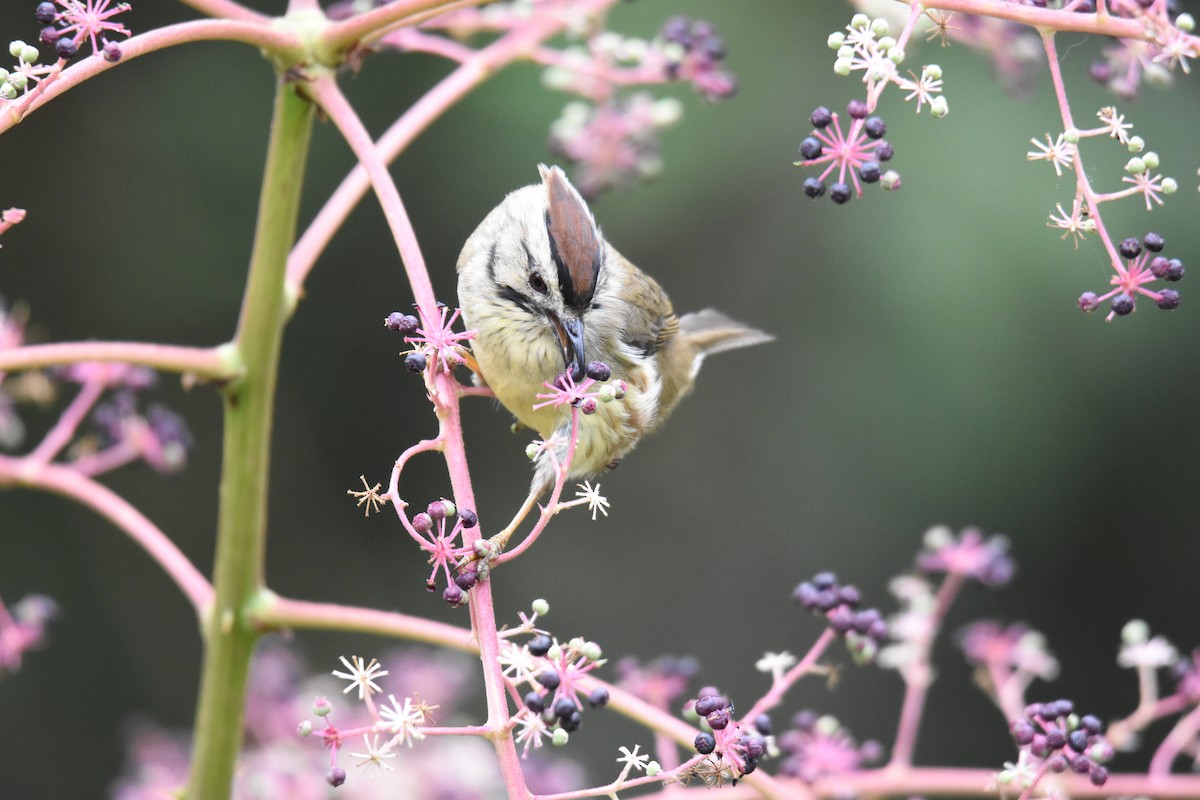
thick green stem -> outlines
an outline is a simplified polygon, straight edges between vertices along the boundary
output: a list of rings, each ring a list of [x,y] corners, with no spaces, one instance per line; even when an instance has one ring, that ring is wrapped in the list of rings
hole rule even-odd
[[[205,654],[195,727],[195,738],[188,798],[216,800],[230,796],[235,764],[242,740],[245,693],[251,654],[258,635],[247,612],[262,588],[267,515],[266,509],[274,395],[285,314],[284,279],[287,255],[294,241],[303,174],[311,133],[313,108],[282,76],[279,81],[250,269],[235,345],[241,356],[243,375],[224,387],[225,432],[214,578],[214,601],[204,621]]]

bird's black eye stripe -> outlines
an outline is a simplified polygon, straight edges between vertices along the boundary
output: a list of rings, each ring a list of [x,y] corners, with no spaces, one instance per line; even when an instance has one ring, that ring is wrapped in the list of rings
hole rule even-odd
[[[548,291],[548,287],[543,277],[537,272],[531,272],[529,279],[530,286],[537,292],[541,294],[546,294]]]

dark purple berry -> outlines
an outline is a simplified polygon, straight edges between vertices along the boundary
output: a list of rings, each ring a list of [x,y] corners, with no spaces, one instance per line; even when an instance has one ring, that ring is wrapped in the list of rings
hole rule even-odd
[[[882,617],[878,609],[870,608],[872,609],[865,609],[855,614],[853,626],[857,632],[865,635],[870,634],[878,624],[883,622]]]
[[[710,727],[714,730],[722,730],[730,724],[731,720],[731,716],[728,710],[724,708],[720,708],[713,711],[705,717]]]
[[[1172,310],[1178,307],[1180,302],[1180,296],[1179,292],[1171,289],[1163,289],[1160,293],[1157,303],[1158,307],[1164,310]]]
[[[592,361],[587,365],[586,376],[600,382],[607,381],[611,376],[611,371],[608,365],[603,362],[597,361]]]
[[[846,585],[839,588],[839,597],[841,602],[845,605],[851,608],[856,608],[861,601],[861,594],[857,587],[850,585]]]
[[[472,528],[476,526],[478,522],[477,514],[473,510],[467,509],[460,509],[458,515],[464,528]]]
[[[427,362],[425,356],[420,353],[409,353],[404,360],[404,366],[408,371],[416,373],[422,372],[426,368]]]
[[[1098,296],[1092,291],[1082,293],[1077,302],[1080,309],[1085,312],[1090,312],[1096,309],[1099,304]]]
[[[329,785],[333,787],[341,786],[345,781],[347,776],[345,770],[338,767],[331,767],[326,774],[326,780]]]
[[[711,694],[701,696],[695,701],[694,708],[695,712],[700,716],[705,717],[718,709],[717,696]]]
[[[441,520],[446,518],[447,514],[447,510],[445,505],[441,500],[430,502],[427,508],[427,512],[431,519],[436,520]]]
[[[390,330],[399,332],[406,336],[410,336],[414,334],[419,326],[419,321],[415,316],[403,314],[400,312],[392,312],[387,317],[384,324]]]
[[[859,99],[852,99],[847,106],[847,112],[850,117],[856,119],[864,119],[868,113],[867,103],[863,100]]]
[[[1053,711],[1045,710],[1043,714],[1048,714],[1057,717],[1064,717],[1068,716],[1074,712],[1074,706],[1073,702],[1067,699],[1060,699],[1047,704],[1046,707],[1053,706]]]
[[[1048,758],[1052,751],[1048,745],[1044,734],[1035,734],[1029,746],[1032,754],[1040,758]]]
[[[478,574],[476,570],[468,568],[464,568],[454,575],[454,580],[456,585],[465,592],[470,590],[478,581]]]
[[[772,727],[770,716],[766,713],[762,713],[757,716],[754,721],[754,727],[758,732],[764,736],[770,735]]]
[[[757,760],[755,759],[747,758],[743,760],[742,771],[741,769],[742,775],[747,775],[753,772],[757,767]]]
[[[68,60],[74,57],[78,52],[78,45],[70,37],[61,37],[55,43],[55,49],[58,57]]]
[[[120,46],[117,42],[105,39],[102,45],[103,55],[104,59],[110,63],[116,63],[122,58],[123,52]]]
[[[874,183],[879,181],[881,174],[881,168],[879,163],[874,161],[867,161],[862,164],[859,169],[860,177],[864,183]]]
[[[810,582],[806,581],[797,585],[793,593],[793,600],[798,604],[810,610],[815,607],[817,597],[819,590]]]
[[[1112,311],[1119,316],[1126,316],[1134,310],[1134,300],[1128,293],[1120,293],[1113,298],[1112,303]]]
[[[851,189],[849,185],[843,182],[835,182],[830,188],[830,197],[834,203],[841,205],[847,203],[851,198]]]
[[[819,106],[810,114],[810,121],[814,128],[822,129],[828,126],[833,121],[833,116],[831,112],[827,107]]]
[[[544,688],[551,691],[557,689],[560,684],[561,679],[558,673],[551,668],[540,673],[536,677],[537,683]]]
[[[1167,269],[1164,278],[1169,281],[1179,281],[1183,276],[1185,271],[1182,263],[1178,258],[1173,258],[1168,261]]]
[[[1089,776],[1089,781],[1096,786],[1101,786],[1106,783],[1109,773],[1108,769],[1100,764],[1093,767]]]
[[[1112,67],[1107,61],[1095,61],[1089,67],[1088,73],[1091,78],[1098,83],[1102,84],[1106,84],[1112,79]]]
[[[839,604],[828,612],[827,620],[831,628],[839,634],[844,635],[853,629],[854,617],[853,611],[846,607]]]
[[[536,634],[527,644],[528,649],[531,654],[538,657],[545,656],[553,644],[553,640],[549,635],[543,634]]]
[[[835,588],[838,583],[837,577],[835,573],[829,571],[825,571],[815,574],[811,580],[817,588],[822,590]]]
[[[818,178],[810,176],[803,183],[803,190],[806,196],[815,199],[823,196],[826,190],[825,184]]]
[[[1026,719],[1018,719],[1010,724],[1010,731],[1016,744],[1020,746],[1024,746],[1029,744],[1033,741],[1036,731],[1032,724]]]
[[[465,594],[462,589],[453,584],[448,586],[443,593],[443,598],[450,606],[457,606],[461,604],[465,598]]]
[[[704,39],[700,44],[700,52],[708,59],[714,62],[723,60],[727,52],[725,42],[720,36],[712,35]]]
[[[799,148],[800,153],[804,160],[811,160],[820,156],[822,152],[822,146],[820,141],[814,137],[809,136],[801,141]]]
[[[412,527],[419,533],[423,534],[429,532],[433,526],[433,521],[430,515],[424,512],[420,512],[412,517]]]
[[[1067,736],[1067,742],[1074,751],[1081,752],[1087,748],[1089,735],[1086,730],[1080,728],[1070,732]]]
[[[1066,771],[1068,764],[1067,759],[1060,754],[1056,754],[1047,761],[1047,765],[1050,770],[1055,773],[1060,773]]]
[[[1083,730],[1092,735],[1099,734],[1102,729],[1102,723],[1095,715],[1085,715],[1080,720],[1080,725]]]
[[[596,709],[604,707],[609,702],[609,693],[604,687],[598,687],[588,694],[588,703],[591,708]]]
[[[886,125],[883,119],[878,116],[872,116],[865,119],[863,129],[869,138],[874,139],[880,139],[886,134]]]
[[[54,2],[40,2],[35,9],[35,16],[38,22],[44,25],[54,22],[57,15],[57,10]]]
[[[692,27],[691,20],[685,16],[676,16],[667,19],[660,30],[660,34],[665,40],[682,45],[685,49],[690,48],[692,41]]]
[[[569,733],[575,731],[580,727],[582,720],[581,715],[577,709],[573,709],[569,715],[560,719],[559,723],[563,730]]]
[[[540,693],[536,691],[529,691],[524,697],[524,703],[534,714],[541,713],[545,707],[545,697]]]
[[[1080,754],[1070,758],[1070,765],[1072,770],[1078,774],[1088,774],[1093,766],[1093,762],[1085,755]]]
[[[60,30],[52,25],[50,25],[41,29],[39,35],[39,39],[42,43],[49,44],[56,42],[60,35]]]
[[[561,698],[555,702],[553,708],[555,716],[562,720],[568,719],[572,713],[576,712],[577,708],[573,700],[566,698]]]
[[[1047,732],[1045,736],[1046,746],[1053,750],[1058,750],[1065,746],[1067,741],[1066,736],[1062,730],[1054,728]]]
[[[757,737],[748,737],[743,740],[743,747],[747,758],[757,761],[765,754],[765,744],[763,740]]]
[[[878,161],[883,162],[891,160],[894,155],[894,148],[891,143],[885,140],[880,140],[874,149],[874,155]]]
[[[1153,252],[1159,252],[1165,247],[1165,240],[1158,232],[1148,232],[1143,238],[1142,243],[1146,250]]]
[[[1165,278],[1169,268],[1169,260],[1163,256],[1156,256],[1150,261],[1149,268],[1152,274],[1159,278]]]
[[[1136,238],[1130,237],[1122,240],[1119,245],[1119,251],[1122,257],[1129,259],[1137,258],[1141,251],[1141,244]]]
[[[713,752],[716,744],[715,739],[711,733],[703,732],[697,735],[694,741],[694,746],[697,752],[703,755],[707,755]]]

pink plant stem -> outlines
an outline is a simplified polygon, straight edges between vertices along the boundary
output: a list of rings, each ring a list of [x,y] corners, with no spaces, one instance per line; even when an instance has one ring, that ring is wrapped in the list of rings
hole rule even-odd
[[[35,465],[22,459],[0,456],[0,486],[23,486],[55,492],[90,508],[113,523],[150,555],[177,584],[201,618],[212,600],[212,586],[163,532],[120,496],[70,467],[51,464]]]
[[[1150,779],[1161,779],[1167,776],[1174,761],[1185,748],[1194,743],[1200,730],[1200,707],[1195,707],[1187,714],[1180,718],[1155,751],[1148,769]]]
[[[222,348],[199,348],[127,342],[73,342],[28,346],[0,351],[0,373],[90,361],[115,362],[143,365],[164,371],[181,373],[201,379],[219,381],[235,377],[236,367],[224,356]]]
[[[69,444],[86,415],[100,399],[106,387],[102,381],[93,380],[82,385],[79,392],[36,448],[26,456],[27,462],[32,465],[40,466],[48,463]]]
[[[932,677],[930,663],[930,650],[947,612],[963,583],[963,578],[955,573],[948,573],[937,594],[929,628],[929,635],[925,641],[920,642],[919,652],[913,656],[914,662],[903,672],[905,683],[905,693],[893,751],[888,767],[894,769],[911,767],[918,732],[924,709],[925,700]]]
[[[262,23],[268,21],[268,17],[231,0],[180,0],[183,4],[191,7],[198,11],[211,17]]]
[[[980,797],[996,798],[998,793],[991,785],[995,775],[995,770],[942,768],[910,768],[889,766],[882,769],[836,775],[813,784],[814,794],[825,799],[849,795],[885,797],[927,796]],[[1058,796],[1090,800],[1115,797],[1152,796],[1158,800],[1194,800],[1200,796],[1200,775],[1174,775],[1155,778],[1140,774],[1111,774],[1103,787],[1095,787],[1086,777],[1070,773],[1052,776]]]
[[[795,683],[812,671],[818,660],[838,637],[832,628],[827,627],[803,658],[793,666],[778,680],[774,681],[770,688],[752,707],[742,718],[751,722],[760,714],[764,713],[777,706]]]
[[[473,89],[539,42],[560,32],[568,21],[555,13],[533,16],[526,24],[478,51],[417,101],[386,131],[375,146],[378,159],[388,164],[438,118]],[[302,286],[318,257],[371,185],[366,170],[361,163],[349,173],[322,208],[297,242],[289,257],[287,279],[292,297],[300,296]],[[598,14],[617,0],[583,0],[579,11],[584,14]]]
[[[546,504],[542,508],[537,521],[526,537],[516,546],[501,554],[495,559],[495,563],[500,564],[516,558],[528,549],[537,539],[560,509],[558,502],[566,482],[569,468],[578,442],[579,426],[579,411],[572,407],[572,429],[570,443],[565,464],[560,466],[554,487]]]
[[[118,444],[104,450],[74,459],[69,463],[70,467],[87,476],[92,477],[112,471],[135,461],[142,456],[142,452],[127,442],[123,441]]]
[[[1039,30],[1092,33],[1115,37],[1143,40],[1150,38],[1141,20],[1114,17],[1106,14],[1084,14],[1068,11],[1024,6],[1002,0],[929,0],[921,4],[926,8],[980,15],[1019,22]]]
[[[470,0],[455,2],[444,0],[397,0],[331,24],[323,35],[327,44],[339,49],[347,49],[358,43],[360,39],[377,35],[386,28],[399,24],[413,22],[412,18],[424,19],[455,8],[479,5],[488,0]]]
[[[21,122],[25,116],[66,91],[103,72],[120,66],[142,55],[169,47],[186,43],[215,40],[239,41],[272,51],[298,50],[302,43],[287,30],[273,26],[267,21],[252,22],[243,20],[221,19],[217,20],[198,20],[167,26],[136,35],[120,43],[122,58],[117,63],[111,63],[99,56],[84,58],[63,71],[54,80],[44,80],[38,87],[40,91],[31,93],[20,100],[5,104],[0,112],[0,133]]]
[[[430,279],[411,224],[394,183],[363,125],[331,78],[318,78],[310,86],[311,94],[338,127],[370,177],[396,242],[412,289],[424,319],[437,319],[438,315]],[[490,581],[482,581],[472,589],[470,607],[472,629],[479,644],[488,710],[487,724],[493,732],[491,739],[510,798],[529,797],[514,740],[509,731],[510,718],[504,679],[499,660],[499,648]],[[435,404],[442,428],[441,438],[455,501],[459,508],[476,508],[463,441],[457,382],[452,374],[437,369],[433,376]],[[470,547],[478,538],[480,526],[464,531],[464,543]]]

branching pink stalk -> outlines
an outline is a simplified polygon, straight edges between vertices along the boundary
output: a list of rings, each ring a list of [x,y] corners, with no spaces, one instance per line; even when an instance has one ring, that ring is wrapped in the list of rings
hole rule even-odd
[[[831,644],[837,640],[837,633],[828,626],[802,659],[781,676],[774,680],[769,690],[753,704],[750,710],[743,715],[744,719],[753,720],[760,714],[766,713],[780,704],[789,690],[802,678],[815,671],[816,664]]]
[[[1187,747],[1195,742],[1200,731],[1200,705],[1179,719],[1157,748],[1150,762],[1148,773],[1151,780],[1169,777],[1171,767],[1175,760]]]
[[[268,17],[232,0],[180,0],[180,2],[210,17],[259,23],[266,23],[270,21]]]
[[[330,25],[323,38],[329,46],[343,50],[362,43],[364,39],[373,39],[386,34],[393,27],[422,21],[455,8],[479,5],[487,0],[459,0],[452,2],[445,0],[396,0]]]
[[[37,447],[24,458],[28,464],[35,468],[49,463],[68,445],[86,416],[103,394],[107,387],[102,381],[93,380],[84,384],[70,404],[61,414],[55,424],[47,433]]]
[[[213,595],[212,585],[162,531],[120,496],[71,467],[53,464],[35,464],[25,459],[0,456],[0,486],[21,486],[57,493],[88,507],[109,520],[126,534],[154,560],[179,587],[200,617],[206,612]]]
[[[182,44],[217,40],[238,41],[274,52],[298,51],[302,45],[301,41],[291,32],[268,23],[221,19],[192,21],[164,27],[134,36],[120,43],[122,58],[113,64],[98,56],[87,57],[65,69],[52,80],[43,80],[37,90],[18,100],[0,105],[0,134],[21,122],[26,116],[62,94],[87,80],[145,54]]]
[[[223,381],[236,377],[238,370],[234,352],[223,347],[203,348],[128,342],[93,342],[89,341],[26,346],[0,351],[0,373],[88,362],[100,362],[138,364],[158,370],[183,374],[189,380]]]

